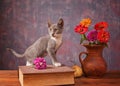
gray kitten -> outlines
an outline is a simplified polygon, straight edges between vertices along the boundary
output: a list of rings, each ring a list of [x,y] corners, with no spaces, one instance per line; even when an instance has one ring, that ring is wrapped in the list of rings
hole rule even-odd
[[[10,50],[15,56],[20,58],[25,57],[27,61],[26,66],[34,65],[33,64],[33,60],[37,57],[44,57],[48,54],[50,57],[52,61],[52,64],[57,67],[62,65],[61,64],[61,63],[58,62],[56,58],[56,53],[60,46],[61,46],[62,42],[62,34],[64,27],[63,29],[64,23],[64,22],[62,18],[60,18],[57,24],[51,24],[50,20],[48,23],[48,29],[49,35],[44,36],[39,38],[37,41],[27,48],[25,52],[23,53],[25,54],[19,54],[12,49],[8,48],[8,50]]]

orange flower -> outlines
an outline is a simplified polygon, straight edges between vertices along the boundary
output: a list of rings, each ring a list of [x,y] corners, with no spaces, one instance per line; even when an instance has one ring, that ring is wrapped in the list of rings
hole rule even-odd
[[[81,26],[88,27],[91,23],[91,19],[89,18],[88,18],[81,20],[80,23]]]
[[[103,30],[107,28],[108,27],[108,23],[106,22],[101,22],[97,23],[94,27],[96,30]]]
[[[109,32],[102,30],[98,32],[97,39],[102,43],[107,43],[110,37],[110,36]]]

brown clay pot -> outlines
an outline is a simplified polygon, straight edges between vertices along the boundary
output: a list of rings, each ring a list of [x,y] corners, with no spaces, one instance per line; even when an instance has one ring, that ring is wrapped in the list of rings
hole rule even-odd
[[[102,76],[106,73],[107,69],[107,66],[105,60],[103,59],[102,52],[104,48],[104,46],[100,45],[90,45],[92,46],[88,45],[83,45],[86,47],[87,51],[88,52],[81,52],[79,55],[79,59],[81,63],[82,68],[85,76],[90,77],[96,78]],[[81,57],[84,53],[86,55],[85,59],[82,60]]]

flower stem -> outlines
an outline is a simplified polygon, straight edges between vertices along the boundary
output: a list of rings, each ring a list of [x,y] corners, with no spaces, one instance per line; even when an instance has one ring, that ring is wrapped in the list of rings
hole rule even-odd
[[[87,39],[85,35],[86,34],[81,34],[81,36],[80,45],[84,40],[88,40]]]

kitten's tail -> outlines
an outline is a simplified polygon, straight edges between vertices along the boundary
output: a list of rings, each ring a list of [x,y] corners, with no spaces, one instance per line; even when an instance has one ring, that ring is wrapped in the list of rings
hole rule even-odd
[[[19,54],[15,51],[13,49],[7,48],[8,51],[12,52],[15,56],[19,58],[23,58],[24,56],[24,54]]]

